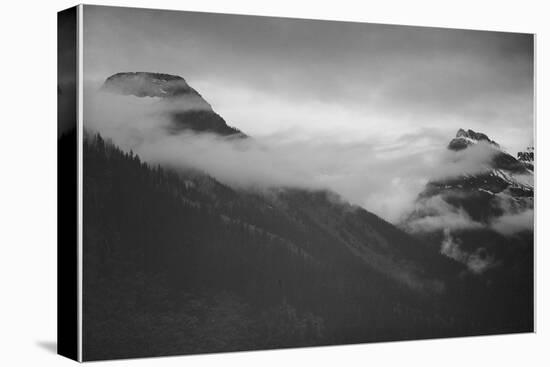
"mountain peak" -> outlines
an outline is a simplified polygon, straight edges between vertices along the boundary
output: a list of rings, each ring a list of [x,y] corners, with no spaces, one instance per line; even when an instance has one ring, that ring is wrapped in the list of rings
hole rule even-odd
[[[103,85],[103,89],[115,93],[125,95],[133,95],[139,97],[175,97],[189,94],[194,95],[199,95],[198,92],[188,85],[184,78],[179,76],[161,73],[149,72],[119,72],[107,78]]]
[[[242,138],[247,136],[236,128],[229,126],[223,118],[215,112],[206,100],[180,76],[162,73],[148,72],[119,72],[108,77],[102,86],[102,90],[112,93],[126,96],[162,98],[162,105],[166,106],[166,111],[171,123],[167,128],[169,133],[177,134],[183,131],[193,131],[199,133],[212,133],[222,136],[229,136]]]
[[[455,138],[453,138],[449,144],[448,148],[456,151],[464,149],[473,144],[480,142],[485,142],[490,144],[496,147],[496,148],[500,148],[499,144],[489,138],[486,134],[474,131],[470,129],[466,130],[460,128],[457,132]]]
[[[518,155],[518,160],[499,147],[499,144],[489,138],[486,134],[474,131],[470,129],[466,130],[460,129],[456,132],[456,137],[452,139],[447,148],[453,151],[460,151],[480,143],[489,144],[494,150],[494,154],[491,163],[492,167],[496,169],[501,169],[516,173],[526,173],[528,169],[532,169],[532,164],[531,164],[525,160],[519,159],[519,152]]]
[[[474,130],[468,129],[467,131],[461,128],[457,131],[456,138],[463,137],[469,138],[474,140],[483,141],[494,142],[488,138],[488,136],[482,133],[473,131]]]

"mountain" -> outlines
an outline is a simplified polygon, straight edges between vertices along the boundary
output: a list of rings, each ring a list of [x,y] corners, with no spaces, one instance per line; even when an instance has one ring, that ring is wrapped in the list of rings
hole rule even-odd
[[[207,101],[181,77],[168,74],[145,72],[121,72],[108,77],[102,85],[102,90],[109,93],[140,98],[157,98],[164,104],[164,108],[168,111],[171,124],[168,128],[170,133],[177,134],[187,131],[202,133],[213,133],[221,136],[235,138],[243,138],[247,136],[237,129],[228,125],[224,119],[215,112]]]
[[[490,139],[487,135],[470,130],[459,129],[455,138],[452,139],[448,146],[448,150],[460,151],[479,143],[485,143],[494,150],[494,154],[492,163],[492,167],[495,169],[506,170],[515,173],[528,173],[529,169],[523,162],[516,159],[512,156],[501,149],[498,143]]]
[[[513,211],[517,212],[533,208],[534,177],[532,160],[534,154],[531,149],[530,155],[519,153],[525,159],[517,159],[500,148],[499,144],[489,139],[487,135],[470,130],[459,129],[456,135],[448,145],[448,149],[456,156],[453,160],[458,161],[465,158],[468,151],[472,150],[472,154],[480,154],[473,151],[472,148],[479,144],[485,144],[488,150],[483,153],[489,157],[489,162],[486,166],[474,173],[464,173],[460,171],[443,179],[429,182],[417,200],[417,210],[410,215],[405,222],[406,225],[432,214],[429,210],[425,213],[421,210],[427,208],[424,204],[437,198],[441,198],[444,202],[457,209],[463,209],[469,218],[484,225],[490,225],[492,221],[507,212]]]
[[[531,315],[522,321],[526,325],[532,323],[534,286],[533,280],[534,252],[534,225],[533,208],[534,204],[533,149],[528,150],[529,154],[518,154],[520,159],[515,158],[503,150],[500,145],[482,133],[460,129],[448,145],[453,163],[484,153],[489,162],[473,173],[466,173],[459,170],[454,174],[442,179],[429,182],[417,198],[414,208],[399,225],[404,230],[467,268],[459,275],[469,277],[478,284],[479,295],[473,291],[472,295],[497,307],[501,313],[510,317],[514,314]]]
[[[132,152],[125,152],[98,134],[87,131],[84,142],[83,236],[84,245],[84,337],[86,360],[256,349],[517,332],[532,331],[532,311],[527,311],[524,297],[516,297],[503,287],[488,287],[486,278],[467,274],[468,266],[444,253],[429,239],[393,225],[362,208],[349,204],[332,192],[321,190],[312,191],[285,187],[260,191],[230,187],[202,172],[169,168],[145,163]],[[104,85],[106,92],[141,98],[158,98],[172,115],[174,128],[167,133],[179,133],[183,131],[208,132],[231,138],[224,120],[206,106],[207,102],[180,77],[148,73],[124,73],[108,78]],[[184,125],[177,113],[186,113]],[[518,273],[512,269],[511,278]]]
[[[492,140],[486,135],[482,133],[476,132],[470,129],[466,130],[462,129],[459,129],[456,134],[455,138],[452,139],[448,146],[448,148],[455,151],[464,149],[473,144],[480,142],[485,142],[491,144],[497,148],[501,147],[497,143]]]
[[[187,82],[181,77],[168,74],[145,72],[121,72],[108,77],[105,81],[103,87],[106,90],[125,95],[133,95],[139,97],[150,97],[173,98],[188,95],[200,96],[198,92],[187,84]]]

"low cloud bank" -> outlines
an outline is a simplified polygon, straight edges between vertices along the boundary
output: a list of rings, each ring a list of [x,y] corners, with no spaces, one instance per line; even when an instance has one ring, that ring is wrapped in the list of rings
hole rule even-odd
[[[520,232],[534,229],[534,213],[533,209],[526,209],[526,210],[516,213],[505,214],[497,218],[491,223],[490,228],[506,236],[514,235]]]
[[[160,98],[140,98],[132,96],[121,96],[100,91],[99,85],[89,84],[85,90],[84,116],[85,128],[103,134],[124,150],[132,150],[141,156],[145,161],[170,165],[175,167],[199,169],[230,185],[247,188],[296,187],[307,189],[328,189],[337,193],[347,200],[377,214],[391,222],[397,222],[403,214],[412,209],[417,196],[423,189],[428,181],[452,176],[462,173],[473,174],[485,170],[494,152],[490,147],[482,144],[458,153],[447,151],[445,142],[435,144],[424,136],[405,135],[396,141],[388,141],[376,136],[356,140],[347,132],[336,131],[332,136],[315,134],[297,139],[290,131],[249,139],[231,139],[209,134],[196,134],[189,131],[176,135],[167,132],[170,112],[197,109],[209,109],[210,105],[194,100],[177,100],[169,102]],[[448,223],[466,224],[468,220],[460,212],[438,220]]]

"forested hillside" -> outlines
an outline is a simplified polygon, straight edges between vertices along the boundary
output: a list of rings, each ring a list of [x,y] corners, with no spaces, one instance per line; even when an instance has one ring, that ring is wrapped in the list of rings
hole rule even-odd
[[[97,135],[87,135],[84,144],[84,340],[87,360],[117,357],[128,357],[346,343],[522,331],[524,327],[493,312],[481,281],[458,276],[465,268],[367,211],[342,202],[332,193],[284,189],[259,192],[232,189],[199,172],[171,170],[143,163],[136,154],[123,152]]]

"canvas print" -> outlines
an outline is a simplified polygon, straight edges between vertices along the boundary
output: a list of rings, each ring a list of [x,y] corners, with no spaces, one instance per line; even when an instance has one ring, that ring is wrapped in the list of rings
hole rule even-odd
[[[534,41],[533,34],[109,7],[84,5],[82,11],[82,189],[82,359],[87,360],[142,357],[529,332],[534,328],[534,78],[533,67]]]

